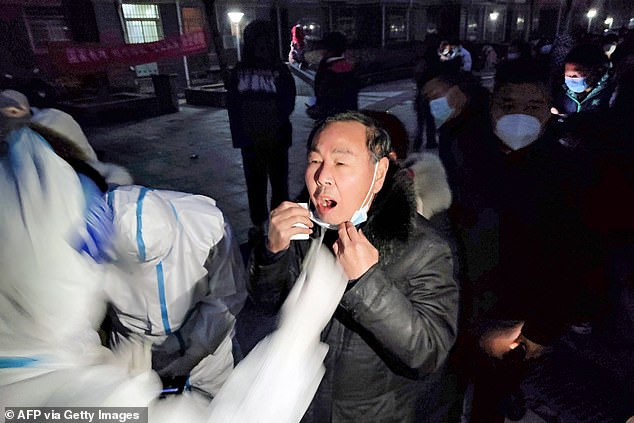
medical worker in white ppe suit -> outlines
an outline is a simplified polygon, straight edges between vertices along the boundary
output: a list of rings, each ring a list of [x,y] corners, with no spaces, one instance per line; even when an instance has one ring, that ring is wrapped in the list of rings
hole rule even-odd
[[[190,388],[214,397],[234,367],[232,350],[236,317],[246,299],[244,266],[236,243],[221,211],[217,208],[213,199],[203,196],[163,190],[155,190],[133,185],[120,187],[108,192],[107,199],[114,216],[116,262],[108,265],[105,290],[110,303],[109,314],[112,325],[110,342],[114,348],[125,338],[141,338],[152,343],[152,366],[161,376],[166,392],[178,392]]]

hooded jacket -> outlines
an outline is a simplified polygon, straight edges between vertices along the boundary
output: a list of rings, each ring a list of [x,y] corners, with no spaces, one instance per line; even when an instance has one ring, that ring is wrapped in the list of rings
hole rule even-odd
[[[117,237],[115,243],[120,263],[110,266],[107,274],[106,291],[111,304],[111,315],[113,322],[113,343],[136,334],[145,337],[153,343],[153,367],[161,376],[170,377],[191,375],[191,383],[213,394],[232,368],[230,335],[235,324],[235,317],[243,305],[246,298],[245,280],[241,259],[224,218],[212,199],[202,196],[162,190],[153,190],[138,186],[126,186],[110,191],[106,197],[113,212]],[[213,352],[226,366],[203,360]],[[224,353],[218,350],[222,344]]]
[[[453,264],[450,248],[425,219],[417,214],[411,180],[404,171],[396,171],[396,166],[391,165],[386,183],[373,202],[367,222],[361,226],[365,235],[379,251],[379,262],[357,280],[350,283],[333,317],[322,333],[322,340],[331,347],[325,360],[326,373],[303,422],[417,422],[416,409],[420,399],[434,392],[434,372],[442,366],[455,339],[458,307],[458,290],[453,277]],[[255,301],[276,311],[286,296],[300,272],[302,261],[313,239],[305,241],[294,241],[286,251],[271,256],[262,246],[253,252],[248,269],[250,293]],[[338,234],[328,230],[325,243],[330,246]]]

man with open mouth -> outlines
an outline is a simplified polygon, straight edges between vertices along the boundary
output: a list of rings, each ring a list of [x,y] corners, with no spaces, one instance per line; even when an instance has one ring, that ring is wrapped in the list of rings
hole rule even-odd
[[[389,135],[367,116],[356,112],[344,112],[319,123],[313,134],[305,177],[310,200],[308,207],[287,201],[272,211],[267,240],[254,249],[249,264],[249,290],[254,301],[276,313],[301,271],[302,263],[311,243],[322,242],[331,249],[348,278],[348,285],[336,311],[320,337],[330,348],[325,360],[326,374],[302,422],[399,422],[448,421],[439,415],[442,374],[448,354],[455,340],[458,309],[458,290],[454,277],[452,254],[446,241],[433,230],[429,222],[417,213],[411,178],[387,157],[391,148]]]

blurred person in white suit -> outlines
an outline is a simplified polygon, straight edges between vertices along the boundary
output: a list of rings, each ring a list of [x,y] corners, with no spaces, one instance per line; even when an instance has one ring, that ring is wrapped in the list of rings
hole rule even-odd
[[[241,256],[229,225],[213,199],[203,196],[131,185],[119,187],[107,193],[107,201],[114,214],[116,262],[107,265],[105,289],[110,304],[109,313],[111,321],[111,345],[116,348],[123,338],[140,337],[151,342],[153,367],[164,381],[164,388],[179,391],[190,386],[213,398],[234,367],[233,346],[239,351],[234,329],[236,317],[246,301],[246,279]]]

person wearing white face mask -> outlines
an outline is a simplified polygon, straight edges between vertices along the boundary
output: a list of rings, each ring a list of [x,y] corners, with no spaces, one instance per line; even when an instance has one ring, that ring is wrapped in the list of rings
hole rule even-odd
[[[582,188],[583,168],[574,150],[559,141],[555,131],[556,120],[550,118],[549,99],[543,82],[539,80],[539,72],[529,63],[509,62],[498,68],[490,108],[490,147],[498,147],[486,156],[479,157],[480,170],[486,168],[489,177],[480,179],[480,189],[472,184],[473,196],[490,195],[492,214],[490,232],[495,232],[498,240],[491,249],[497,256],[497,264],[485,277],[475,280],[474,310],[479,310],[472,317],[476,330],[477,347],[483,355],[504,361],[520,352],[527,360],[547,353],[572,323],[584,320],[586,311],[582,307],[584,297],[598,262],[593,234],[582,223],[577,200]],[[495,372],[495,368],[474,369],[474,398],[472,421],[494,421],[499,415],[495,410],[511,396],[518,393],[520,380],[510,381],[504,372]],[[487,228],[480,229],[479,235],[487,233]],[[520,361],[512,366],[527,365]],[[508,386],[507,390],[500,390],[499,386]]]
[[[447,242],[432,229],[431,223],[417,213],[412,181],[406,172],[388,159],[391,149],[389,135],[367,116],[356,112],[347,112],[328,118],[315,129],[311,144],[305,178],[312,210],[295,203],[285,202],[272,211],[267,242],[254,250],[249,261],[249,292],[256,303],[276,313],[296,278],[310,245],[323,242],[341,265],[349,281],[337,311],[322,333],[322,340],[331,347],[325,360],[326,373],[303,422],[345,422],[378,421],[418,422],[440,410],[441,375],[456,334],[458,292],[454,277],[452,254]],[[311,235],[308,240],[294,240],[297,234]]]
[[[494,133],[501,143],[501,149],[507,153],[523,149],[535,142],[542,134],[550,115],[548,108],[548,99],[545,89],[542,84],[531,82],[525,83],[511,83],[499,84],[494,91],[490,110]]]
[[[517,150],[525,147],[529,145],[538,138],[542,131],[542,123],[536,117],[525,114],[508,114],[503,116],[496,122],[495,133],[511,150]]]

